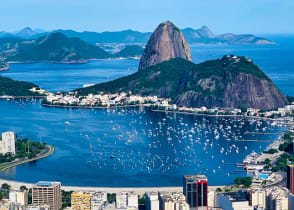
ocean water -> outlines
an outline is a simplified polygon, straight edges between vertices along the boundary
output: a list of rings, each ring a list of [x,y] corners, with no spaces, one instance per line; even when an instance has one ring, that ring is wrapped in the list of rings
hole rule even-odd
[[[39,101],[12,101],[0,100],[0,132],[11,130],[16,132],[20,138],[27,137],[33,140],[45,142],[54,146],[56,150],[53,155],[44,159],[14,167],[0,174],[0,178],[30,182],[36,182],[40,180],[53,180],[60,181],[65,185],[94,186],[138,186],[180,186],[182,182],[182,175],[202,173],[208,176],[210,185],[232,184],[235,176],[242,176],[246,174],[236,167],[236,163],[240,163],[246,155],[253,151],[261,152],[287,128],[274,126],[269,122],[235,118],[208,117],[154,112],[144,109],[126,109],[104,110],[48,108],[41,106]],[[63,64],[45,63],[23,64],[11,64],[11,70],[0,74],[15,79],[33,82],[50,91],[66,91],[81,87],[85,84],[97,83],[110,80],[136,72],[139,60],[123,59],[125,60],[101,60],[90,62],[86,64]],[[292,38],[278,37],[280,45],[270,46],[221,46],[215,45],[191,46],[193,62],[198,63],[206,60],[220,58],[226,54],[233,54],[251,57],[285,94],[294,96],[294,46]],[[272,135],[259,134],[263,132],[276,133]],[[258,141],[241,141],[243,140],[260,140]],[[65,125],[66,120],[71,125]]]
[[[49,91],[67,91],[82,87],[85,84],[94,84],[107,81],[136,72],[140,60],[124,59],[122,60],[99,60],[90,62],[86,64],[66,64],[44,63],[22,64],[11,64],[11,70],[9,71],[0,72],[0,75],[6,76],[18,80],[29,81],[37,84]],[[294,96],[294,36],[286,37],[274,36],[269,38],[278,43],[278,45],[260,46],[204,45],[196,45],[190,46],[193,62],[198,63],[208,60],[214,59],[218,59],[225,55],[231,54],[250,57],[273,81],[282,91],[286,95],[290,95]]]
[[[25,164],[9,169],[5,172],[0,173],[0,178],[4,178],[29,182],[35,182],[39,180],[53,180],[60,181],[65,185],[96,186],[109,186],[113,187],[124,186],[140,187],[145,186],[180,186],[182,182],[182,175],[203,173],[208,176],[210,185],[231,184],[236,176],[246,176],[241,169],[236,167],[236,163],[241,163],[244,157],[252,151],[261,152],[287,128],[274,126],[269,122],[248,120],[236,118],[207,117],[179,114],[171,114],[140,109],[120,109],[104,110],[49,108],[42,107],[39,102],[7,101],[1,100],[0,104],[1,110],[0,132],[10,130],[17,132],[20,138],[27,137],[32,140],[44,142],[55,146],[55,153],[51,156],[31,163]],[[246,132],[257,132],[276,133],[275,135],[251,134]],[[242,141],[244,140],[264,140],[261,142]],[[68,121],[70,125],[64,123]]]

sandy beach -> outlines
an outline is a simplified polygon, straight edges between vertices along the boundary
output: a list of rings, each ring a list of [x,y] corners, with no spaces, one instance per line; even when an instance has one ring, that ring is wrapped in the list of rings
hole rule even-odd
[[[135,192],[140,195],[142,195],[146,192],[159,191],[170,191],[174,192],[183,190],[182,186],[174,187],[123,187],[92,187],[84,186],[86,187],[80,186],[62,186],[62,190],[69,191],[103,191],[109,193],[114,193],[126,191],[131,191]],[[29,183],[14,181],[10,180],[0,179],[0,185],[4,184],[5,183],[9,184],[11,187],[11,189],[19,189],[21,185],[22,186],[26,186],[27,188],[31,188],[33,184],[34,183]],[[220,187],[220,188],[225,186],[209,186],[209,191],[215,191],[216,188]]]

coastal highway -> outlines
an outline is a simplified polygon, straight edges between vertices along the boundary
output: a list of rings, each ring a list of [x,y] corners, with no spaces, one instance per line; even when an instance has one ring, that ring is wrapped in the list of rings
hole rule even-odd
[[[8,163],[4,163],[0,165],[0,171],[2,171],[2,172],[9,168],[22,164],[33,161],[47,157],[53,154],[54,152],[54,147],[49,145],[46,145],[45,149],[39,154],[35,157],[30,159],[21,159],[13,161]]]

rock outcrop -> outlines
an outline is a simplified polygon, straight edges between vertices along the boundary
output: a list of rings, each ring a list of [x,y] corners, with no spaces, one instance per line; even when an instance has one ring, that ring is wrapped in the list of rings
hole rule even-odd
[[[264,110],[274,109],[288,105],[288,100],[260,68],[252,62],[252,60],[246,57],[232,56],[225,56],[221,59],[207,61],[199,64],[195,64],[184,59],[177,58],[152,66],[128,76],[120,78],[110,82],[103,83],[87,88],[76,90],[82,95],[95,94],[101,91],[106,93],[129,92],[145,96],[152,95],[156,95],[163,98],[171,98],[172,102],[179,106],[192,107],[200,107],[205,106],[209,108],[217,107],[224,108],[254,108]]]
[[[161,23],[156,29],[151,36],[146,46],[143,54],[140,61],[139,66],[139,71],[153,65],[175,58],[182,58],[191,61],[191,56],[190,49],[181,31],[171,22],[167,21],[168,22]]]

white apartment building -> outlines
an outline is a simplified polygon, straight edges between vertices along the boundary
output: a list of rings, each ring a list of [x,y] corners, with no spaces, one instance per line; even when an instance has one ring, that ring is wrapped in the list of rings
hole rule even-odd
[[[107,202],[107,193],[105,192],[92,192],[94,193],[89,193],[92,195],[91,200],[91,209],[93,210],[97,210],[101,209],[103,205]]]
[[[15,155],[16,153],[15,149],[16,135],[14,132],[6,132],[2,133],[2,140],[0,142],[0,153],[4,155],[7,153],[12,153],[10,154]]]
[[[138,209],[138,195],[136,193],[132,192],[130,193],[128,193],[128,197],[127,204],[128,208],[134,208]]]
[[[23,206],[27,206],[28,204],[28,195],[27,191],[11,191],[9,194],[9,199],[12,203],[16,203],[21,205]]]
[[[159,195],[160,206],[160,210],[190,210],[189,204],[186,201],[186,199],[183,193],[177,192],[160,192]]]
[[[279,187],[275,187],[266,190],[267,200],[266,205],[267,205],[266,209],[269,210],[283,210],[288,209],[288,193],[287,189]]]
[[[116,193],[116,208],[121,209],[125,209],[127,208],[127,204],[128,194],[127,192],[118,192],[120,193]]]
[[[249,201],[246,199],[246,195],[243,193],[235,192],[233,193],[218,193],[216,197],[216,202],[215,206],[227,210],[253,210],[253,207],[249,205]]]
[[[145,206],[146,210],[159,210],[159,205],[158,192],[148,192],[144,195],[146,196],[146,201]]]
[[[266,194],[265,190],[256,188],[257,189],[251,189],[248,191],[250,199],[249,198],[249,202],[250,206],[260,206],[264,208],[266,207]]]
[[[132,192],[118,192],[120,193],[116,193],[116,208],[119,209],[138,209],[138,195],[136,193]]]

